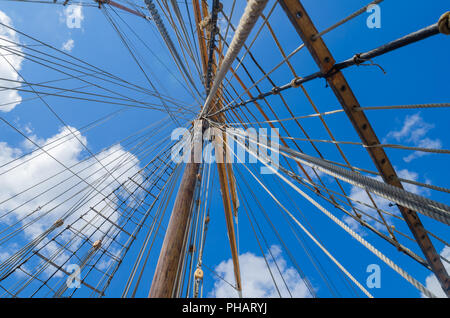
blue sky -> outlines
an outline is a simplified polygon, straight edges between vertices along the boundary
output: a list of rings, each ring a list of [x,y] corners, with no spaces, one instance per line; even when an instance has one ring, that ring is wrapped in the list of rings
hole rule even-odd
[[[444,56],[450,47],[447,36],[439,35],[378,58],[374,61],[385,69],[386,75],[376,66],[355,66],[343,72],[362,106],[376,106],[448,102],[450,95],[447,72],[450,62]],[[9,17],[15,28],[59,49],[71,38],[73,45],[70,54],[147,89],[150,85],[103,14],[95,7],[83,7],[81,28],[67,28],[63,6],[1,1],[0,11]],[[368,290],[376,297],[421,297],[418,291],[285,184],[281,187],[275,176],[260,176],[275,194],[313,230],[326,248],[364,285],[369,274],[365,271],[369,264],[378,264],[381,269],[381,288]],[[448,10],[447,0],[426,1],[384,1],[381,5],[381,29],[370,29],[366,26],[367,12],[323,37],[337,61],[345,60],[357,53],[366,51],[436,22],[441,14]],[[419,110],[390,110],[370,111],[366,113],[381,142],[421,146],[424,142],[448,150],[448,123],[447,108]],[[345,282],[334,264],[296,227],[294,234],[279,208],[242,165],[235,165],[237,181],[243,177],[255,193],[319,297],[332,297],[320,275],[296,240],[297,234],[313,253],[326,274],[344,297],[355,297],[352,283]],[[123,18],[144,41],[148,48],[134,38],[135,43],[150,78],[162,93],[173,97],[198,110],[200,106],[172,74],[179,73],[153,24],[128,14],[121,14]],[[244,281],[247,276],[252,284],[247,287],[249,295],[264,296],[276,295],[261,257],[261,252],[244,209],[239,210],[239,245]],[[83,134],[93,152],[99,151],[126,136],[166,116],[162,112],[139,109],[129,109],[104,124]],[[411,151],[387,149],[387,154],[401,176],[425,183],[447,186],[450,175],[447,155],[435,154],[407,158]],[[231,281],[230,253],[221,199],[217,181],[211,191],[211,222],[206,241],[204,264],[215,269]],[[12,110],[0,114],[31,136],[45,140],[58,134],[62,126],[39,100],[21,102]],[[116,105],[50,97],[46,99],[66,124],[77,129],[96,119],[121,108]],[[290,259],[261,212],[258,203],[247,194],[248,203],[268,243],[261,246],[264,253],[270,248],[282,271],[289,279],[298,297],[307,295]],[[318,30],[322,30],[365,5],[367,1],[304,0],[304,4]],[[359,233],[423,284],[431,273],[372,233],[357,227]],[[302,43],[278,5],[269,20],[286,53],[291,52]],[[266,71],[272,69],[282,58],[266,29],[253,44],[252,53]],[[340,105],[324,80],[316,80],[304,86],[321,112],[339,109]],[[107,296],[118,297],[145,234],[141,233],[109,287]],[[342,113],[326,117],[327,123],[338,141],[360,141],[348,119]],[[26,60],[21,63],[20,72],[28,81],[37,82],[58,78],[57,74]],[[295,115],[312,114],[313,109],[300,89],[291,89],[284,95]],[[353,166],[371,170],[375,169],[366,151],[359,146],[342,145]],[[290,60],[297,73],[303,77],[318,70],[307,50],[302,50]],[[230,296],[230,291],[222,282],[205,270],[203,292],[205,296]],[[0,125],[0,142],[8,144],[9,149],[24,149],[22,137],[5,125]],[[318,119],[307,119],[301,122],[313,139],[325,139],[329,137]],[[158,253],[153,251],[137,296],[146,297],[150,284]],[[422,216],[422,220],[427,229],[448,241],[450,237],[446,226]],[[285,84],[293,78],[285,64],[271,75],[277,85]],[[319,147],[327,159],[343,162],[333,145],[320,143]],[[435,191],[408,189],[447,204],[449,195]],[[276,97],[269,97],[268,101],[276,110],[279,118],[288,118],[289,114]],[[256,80],[262,75],[247,56],[244,62]],[[244,2],[239,0],[232,20],[236,26],[243,11]],[[304,137],[294,123],[289,122],[285,125],[294,137]],[[343,220],[343,214],[318,197],[320,203]],[[401,237],[401,242],[421,256],[420,251],[414,243]],[[306,153],[315,154],[311,146],[305,142],[298,142]],[[410,235],[406,225],[395,221],[397,229]],[[272,88],[269,81],[263,81],[260,86],[263,92]],[[346,184],[346,191],[356,196],[363,195]],[[224,12],[230,12],[231,1],[224,0]],[[160,133],[165,136],[174,126],[166,126]],[[437,251],[443,251],[444,245],[434,240]],[[19,42],[31,44],[30,40],[18,35]],[[250,87],[250,82],[241,68],[240,73]],[[259,172],[259,165],[249,165],[252,171]],[[81,158],[89,154],[81,149],[78,154]],[[265,9],[266,14],[273,5],[271,0]],[[253,271],[258,271],[261,265],[261,275],[251,275]],[[142,158],[139,165],[144,166],[148,158]],[[248,193],[244,183],[240,182],[243,192]],[[324,176],[324,182],[333,183],[329,177]],[[32,94],[19,93],[24,99]],[[159,247],[162,241],[159,237],[155,243]],[[389,212],[395,213],[395,208],[387,207]],[[359,290],[355,296],[364,297]],[[255,29],[248,39],[255,37]],[[148,101],[158,102],[155,97]],[[246,199],[240,198],[242,206]],[[292,197],[295,205],[287,198]]]

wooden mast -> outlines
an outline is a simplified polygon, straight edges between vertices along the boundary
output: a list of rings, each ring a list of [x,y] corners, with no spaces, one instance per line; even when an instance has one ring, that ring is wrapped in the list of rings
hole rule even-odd
[[[201,124],[200,128],[194,127],[193,145],[190,156],[191,160],[187,163],[173,208],[153,279],[149,295],[152,298],[166,298],[173,297],[178,269],[182,259],[182,252],[186,231],[188,227],[198,171],[200,165],[196,159],[197,146],[202,143],[201,134],[195,134],[203,131],[203,122],[199,119],[195,124]],[[222,65],[219,79],[215,78],[214,82],[199,116],[201,118],[213,107],[218,106],[213,103],[221,93],[220,86],[226,72],[231,68],[231,64],[240,50],[262,12],[268,0],[252,0],[248,3],[231,45]],[[237,286],[237,290],[241,293],[240,272],[232,216],[231,202],[228,189],[226,165],[218,163],[219,174],[220,178],[226,218],[232,253]],[[195,16],[197,25],[200,17],[199,12],[198,0],[193,0]],[[204,44],[204,38],[200,38],[203,31],[197,33],[199,42]],[[207,15],[206,3],[202,2],[204,14]],[[202,59],[207,59],[201,46]],[[230,170],[229,175],[233,176]]]
[[[149,295],[150,298],[169,298],[173,296],[173,290],[176,284],[176,280],[178,265],[182,256],[181,252],[183,245],[185,234],[187,229],[191,206],[199,167],[199,163],[187,163],[184,173],[178,192],[164,240],[153,279]]]
[[[202,121],[196,121],[194,125],[194,134],[189,161],[186,165],[173,208],[159,257],[149,294],[149,298],[169,298],[173,297],[173,291],[177,284],[176,279],[179,265],[183,259],[182,250],[184,245],[184,241],[190,218],[198,172],[199,172],[200,160],[195,156],[198,154],[196,146],[201,145],[201,136],[202,128],[196,125],[202,125]]]
[[[190,156],[191,160],[186,165],[182,179],[173,208],[159,257],[148,298],[169,298],[173,297],[173,292],[177,284],[176,279],[178,268],[182,258],[182,252],[184,239],[188,225],[194,193],[197,175],[199,171],[200,164],[194,162],[194,147],[192,147]],[[205,43],[203,29],[199,28],[198,25],[202,19],[198,0],[192,0],[194,13],[203,69],[205,78],[207,68],[206,45]]]

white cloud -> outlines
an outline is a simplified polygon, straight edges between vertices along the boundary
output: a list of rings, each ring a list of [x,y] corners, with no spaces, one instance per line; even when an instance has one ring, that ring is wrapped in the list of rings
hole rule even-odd
[[[309,166],[305,165],[302,164],[302,166],[308,175],[313,181],[317,181],[320,176],[321,180],[323,177],[327,177],[328,175],[317,169],[316,168],[314,173],[314,169]],[[303,175],[306,179],[306,176],[302,169],[297,164],[297,169],[300,175]]]
[[[398,141],[414,138],[415,139],[419,138],[427,133],[428,130],[432,128],[428,123],[424,123],[419,113],[413,115],[407,116],[404,121],[403,126],[399,131],[392,131],[388,133],[387,138],[391,137]]]
[[[425,283],[426,288],[432,292],[432,293],[438,297],[443,298],[447,298],[446,294],[445,294],[440,285],[435,275],[431,274],[426,278]],[[450,247],[447,246],[441,251],[440,255],[448,260],[450,260]],[[449,274],[450,270],[450,264],[444,261],[443,260],[444,267]],[[426,296],[422,294],[422,297],[426,298]]]
[[[8,88],[0,88],[0,103],[5,105],[0,107],[0,111],[8,112],[15,108],[19,104],[21,103],[22,99],[16,90],[7,89],[13,87],[20,86],[20,84],[6,80],[7,79],[16,81],[21,79],[16,71],[20,71],[21,70],[23,58],[17,55],[13,55],[7,50],[0,48],[0,78],[6,79],[4,80],[0,80],[0,86]],[[15,44],[7,41],[19,43],[18,36],[16,32],[6,27],[0,25],[0,37],[7,40],[0,39],[0,45],[7,46],[11,46]],[[12,22],[9,16],[7,16],[4,12],[0,10],[0,22],[8,26],[12,26]],[[14,47],[15,50],[22,51],[19,47]]]
[[[4,262],[10,255],[8,252],[0,252],[0,262]]]
[[[19,147],[12,147],[4,142],[0,142],[0,203],[0,228],[4,229],[9,225],[19,221],[21,226],[33,221],[21,233],[27,243],[47,229],[57,220],[67,213],[77,201],[92,188],[88,188],[80,193],[75,194],[87,186],[48,155],[39,150],[22,158],[17,158],[31,148],[30,143],[24,143]],[[47,139],[42,139],[35,136],[29,137],[67,167],[80,163],[79,165],[71,169],[91,184],[107,173],[100,163],[91,158],[82,163],[84,149],[78,140],[71,135],[69,128],[64,127],[57,134]],[[103,196],[95,192],[88,200],[84,201],[81,207],[65,220],[65,225],[70,224],[84,214],[83,219],[74,224],[73,228],[80,231],[87,236],[95,232],[91,240],[94,241],[101,238],[101,234],[94,227],[99,227],[102,232],[113,226],[89,208],[94,207],[113,222],[119,220],[119,212],[115,211],[119,199],[109,196],[113,201],[107,207]],[[97,157],[111,172],[120,158],[130,158],[129,163],[113,172],[114,177],[121,183],[125,181],[139,170],[139,163],[138,159],[118,145],[102,151]],[[111,193],[118,185],[111,176],[107,176],[106,180],[94,186],[105,195]],[[19,242],[13,238],[1,252],[12,254],[25,244],[13,244]],[[62,171],[60,175],[33,188],[15,197],[14,195]],[[57,250],[58,246],[50,244],[42,253],[49,255]],[[88,140],[74,128],[70,128],[85,145]],[[61,263],[70,256],[63,253],[54,262]],[[64,241],[74,236],[67,233],[60,240]],[[5,172],[19,163],[24,163],[18,168]],[[51,145],[43,146],[62,137],[64,138]],[[81,239],[75,239],[75,246],[81,243]],[[71,176],[74,176],[64,183],[58,184]],[[135,185],[131,184],[128,188],[132,191]],[[14,163],[8,164],[12,159],[17,159]],[[143,179],[139,178],[134,178],[138,183]],[[41,195],[43,191],[49,189],[49,191]],[[33,210],[35,214],[30,215]],[[6,257],[2,254],[0,258]],[[62,140],[66,141],[60,144]]]
[[[400,130],[396,131],[392,131],[387,135],[386,140],[390,138],[396,140],[397,142],[401,142],[412,145],[416,147],[438,149],[442,148],[442,142],[438,139],[433,139],[426,137],[429,131],[434,128],[434,125],[429,123],[425,122],[421,116],[419,112],[415,114],[406,117],[404,121],[403,126]],[[429,154],[430,153],[416,151],[403,158],[404,161],[408,163],[415,159]]]
[[[435,126],[424,121],[419,112],[417,114],[406,116],[406,117],[400,130],[392,131],[384,138],[383,143],[387,143],[389,139],[418,147],[437,148],[441,148],[441,143],[439,139],[434,140],[427,137],[428,132]],[[373,204],[365,190],[355,186],[352,186],[350,194],[351,198],[366,204],[372,206]],[[373,199],[378,208],[396,214],[400,212],[395,208],[391,207],[391,202],[385,199],[372,194]],[[419,177],[418,173],[406,169],[398,170],[398,176],[401,178],[414,181],[418,181]],[[415,194],[424,195],[428,194],[427,190],[418,186],[407,183],[403,183],[404,189]],[[354,203],[355,207],[369,215],[379,220],[380,218],[377,211],[362,204],[358,203]],[[343,219],[352,229],[364,235],[360,223],[348,216],[344,216]],[[419,157],[426,155],[427,153],[415,151],[402,159],[407,163]],[[385,225],[375,221],[371,218],[363,215],[362,218],[379,230],[385,230]],[[390,223],[393,217],[383,213],[384,218]],[[382,181],[381,177],[376,177],[375,179]],[[425,183],[431,183],[427,179]]]
[[[21,128],[25,133],[29,135],[33,133],[33,128],[31,124],[32,123],[29,123],[25,125],[24,124],[23,128]]]
[[[436,139],[425,138],[420,140],[415,144],[416,147],[427,148],[436,149],[440,149],[442,148],[442,144],[440,140]],[[408,163],[417,158],[422,157],[429,154],[430,153],[416,151],[411,154],[403,158],[405,160],[404,161]]]
[[[372,206],[373,204],[365,190],[359,187],[353,186],[349,195],[352,199],[366,204]],[[399,213],[397,209],[390,206],[391,202],[383,198],[373,194],[371,194],[372,198],[379,209],[387,211],[397,215]],[[419,177],[417,173],[406,169],[398,170],[398,176],[403,179],[417,181]],[[356,208],[377,219],[380,219],[377,211],[364,205],[364,204],[353,202],[353,204]],[[407,183],[403,183],[404,189],[410,192],[421,195],[427,194],[427,191],[415,185]],[[360,223],[346,215],[343,219],[352,229],[362,234]],[[363,219],[376,228],[380,230],[385,229],[384,225],[362,214]],[[389,222],[393,217],[383,213],[384,218]],[[375,177],[376,180],[382,181],[381,177]]]
[[[244,298],[262,298],[279,297],[279,296],[265,261],[263,257],[257,256],[253,253],[247,252],[239,256],[242,282],[242,293]],[[275,245],[271,247],[271,251],[293,297],[301,298],[312,297],[304,282],[293,267],[288,267],[279,247]],[[225,298],[238,297],[237,291],[221,279],[217,277],[214,287],[209,296],[214,297]],[[232,258],[220,263],[214,270],[228,282],[235,282]],[[284,297],[290,297],[281,277],[271,256],[267,254],[266,258],[281,294]]]
[[[69,52],[71,52],[74,47],[74,40],[72,39],[68,39],[67,41],[63,43],[61,49],[62,47],[62,50]]]
[[[228,21],[224,18],[220,18],[219,16],[218,20],[218,24],[219,30],[222,36],[225,36],[225,34],[227,31]],[[229,40],[233,38],[234,32],[231,27],[228,27],[227,40]]]

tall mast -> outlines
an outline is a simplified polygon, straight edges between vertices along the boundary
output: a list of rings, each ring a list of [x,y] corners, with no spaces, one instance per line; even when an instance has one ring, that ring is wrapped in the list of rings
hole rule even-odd
[[[179,265],[183,257],[182,254],[184,239],[188,227],[197,179],[200,164],[195,162],[194,157],[195,147],[192,147],[190,156],[191,160],[186,165],[182,179],[173,208],[161,250],[151,287],[149,295],[150,298],[168,298],[173,297],[173,292],[177,284],[176,279]],[[195,132],[197,127],[193,127]],[[194,139],[199,137],[195,135]]]
[[[182,252],[184,237],[188,226],[190,213],[193,200],[197,174],[199,170],[199,163],[193,163],[195,146],[191,148],[191,162],[187,164],[184,173],[173,208],[172,213],[165,236],[158,261],[149,295],[152,298],[164,298],[173,297],[174,291],[177,284],[176,279],[178,267],[183,256]],[[222,62],[220,69],[218,69],[212,85],[208,93],[205,103],[199,116],[200,119],[216,106],[217,96],[220,95],[220,87],[225,75],[229,70],[233,62],[242,48],[247,38],[268,1],[269,0],[249,0],[247,5],[226,55]],[[236,249],[232,247],[236,245],[231,239],[232,254],[235,267],[237,285],[240,292],[240,275],[236,272],[240,269],[235,265],[238,264]],[[233,226],[230,227],[231,209],[229,205],[229,196],[223,198],[224,200],[224,206],[227,218],[228,232],[233,231]],[[226,171],[220,170],[221,166],[219,164],[219,173],[222,172],[221,185],[224,190],[226,180]],[[194,142],[202,142],[194,136]],[[204,40],[199,38],[199,42]],[[199,131],[198,128],[193,131]]]

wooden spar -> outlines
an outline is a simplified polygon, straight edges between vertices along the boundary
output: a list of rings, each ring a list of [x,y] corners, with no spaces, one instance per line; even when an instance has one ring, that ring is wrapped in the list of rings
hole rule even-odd
[[[169,298],[174,296],[174,291],[177,285],[177,275],[178,267],[182,259],[183,241],[188,227],[197,175],[199,171],[199,163],[195,163],[193,159],[194,155],[194,146],[191,151],[191,162],[186,164],[182,179],[172,211],[172,213],[161,250],[152,283],[149,295],[150,298]],[[203,31],[198,25],[202,19],[198,0],[192,0],[193,9],[195,18],[197,34],[200,50],[203,71],[205,76],[207,67],[206,66],[206,45]]]
[[[115,7],[132,14],[143,18],[149,20],[150,18],[138,11],[131,9],[116,2],[112,0],[93,0],[99,4],[99,8],[100,8],[102,4],[107,4],[111,6]]]
[[[234,184],[234,176],[230,161],[228,160],[224,164],[224,159],[229,159],[229,156],[224,145],[220,146],[217,144],[217,140],[215,140],[214,144],[216,148],[216,158],[220,157],[222,160],[216,160],[218,172],[225,217],[233,263],[234,274],[236,283],[235,287],[239,294],[239,296],[242,296],[242,290],[240,270],[238,250],[237,249],[237,242],[234,228],[233,217],[233,210],[235,214],[237,213],[237,195],[236,188]],[[221,97],[222,93],[222,88],[219,88],[215,96],[216,103],[210,105],[210,109],[216,109],[217,106],[222,107],[222,101]],[[216,56],[213,53],[212,72],[215,75],[218,69]],[[202,9],[204,16],[208,16],[208,8],[206,2],[202,0]],[[219,44],[219,48],[215,47],[212,51],[217,50],[219,54],[219,57],[223,57],[222,52],[223,46],[221,42]],[[220,114],[213,117],[214,120],[220,122],[224,122],[224,114]],[[219,66],[220,68],[223,59],[220,59]],[[200,43],[204,44],[203,39],[199,39]],[[225,135],[222,135],[222,140],[226,140]],[[231,201],[234,205],[232,210]],[[231,190],[229,187],[230,184]]]
[[[322,38],[312,39],[318,32],[303,6],[299,0],[279,0],[280,4],[321,70],[325,75],[335,65],[335,61]],[[360,106],[356,98],[346,80],[342,72],[338,71],[327,78],[328,84],[332,89],[361,139],[365,145],[379,144],[378,138],[363,111],[354,111]],[[399,205],[399,209],[426,258],[431,268],[438,279],[446,295],[450,298],[450,279],[443,265],[439,255],[436,251],[420,219],[416,212]],[[383,148],[379,147],[366,148],[385,182],[399,188],[403,188],[394,168],[386,154]]]
[[[242,291],[240,269],[235,232],[234,227],[233,218],[233,214],[231,206],[230,193],[227,180],[226,163],[224,163],[224,159],[226,159],[226,144],[225,134],[218,132],[215,138],[217,138],[221,136],[220,140],[215,139],[214,143],[215,145],[215,151],[219,178],[225,215],[229,241],[232,255],[234,273],[236,282],[236,286],[235,287],[241,297],[242,297],[241,293]],[[220,156],[221,160],[217,160]]]
[[[236,237],[233,220],[233,210],[236,216],[237,210],[237,196],[236,189],[234,185],[234,177],[229,154],[225,145],[226,141],[226,135],[219,132],[216,133],[220,134],[215,136],[216,139],[221,136],[220,141],[214,140],[216,159],[216,164],[217,166],[225,217],[226,221],[227,230],[232,257],[234,274],[236,283],[235,287],[238,292],[240,297],[242,297],[242,289],[240,268]],[[210,108],[222,108],[222,88],[220,87],[217,92],[217,104],[213,104]],[[220,114],[213,117],[213,120],[220,122],[224,122],[225,118],[224,114]],[[214,75],[217,73],[217,60],[214,54],[212,66]],[[218,49],[216,48],[212,50],[218,50],[219,56],[220,63],[224,60],[220,58],[223,54],[222,53],[223,46],[221,41]],[[202,2],[204,10],[207,11],[206,3]],[[234,205],[232,210],[231,201]],[[219,160],[216,158],[222,158]]]
[[[186,165],[173,208],[155,271],[149,295],[150,298],[169,298],[173,297],[173,292],[177,284],[176,279],[179,265],[183,258],[182,252],[184,240],[188,226],[193,202],[195,188],[200,165],[197,157],[196,159],[196,145],[201,145],[201,134],[195,134],[202,131],[202,127],[194,126],[194,139],[189,161]],[[197,121],[195,125],[202,125],[202,121]]]
[[[227,172],[228,181],[229,181],[231,195],[231,199],[233,204],[233,208],[234,216],[237,217],[237,212],[239,205],[239,204],[236,187],[234,174],[231,162],[231,157],[228,151],[224,151],[226,152],[227,164],[226,168]]]

